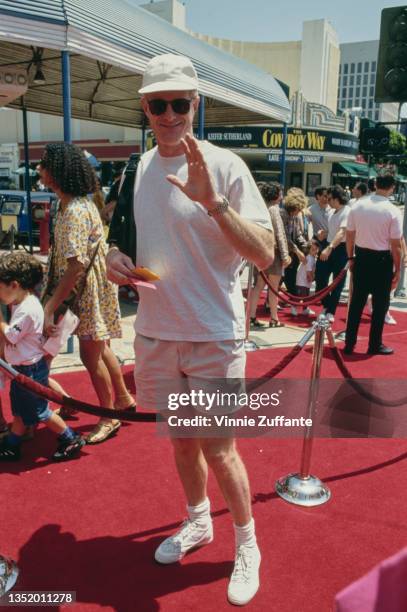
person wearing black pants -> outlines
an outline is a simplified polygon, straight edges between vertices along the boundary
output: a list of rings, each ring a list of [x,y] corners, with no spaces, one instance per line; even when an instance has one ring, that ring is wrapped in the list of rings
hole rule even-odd
[[[354,285],[349,309],[344,352],[351,355],[357,340],[357,336],[361,315],[369,294],[372,294],[372,317],[369,338],[368,354],[388,355],[394,352],[392,348],[383,345],[382,337],[385,315],[389,307],[391,290],[396,287],[400,277],[402,224],[400,211],[388,199],[394,190],[395,180],[391,174],[376,177],[376,193],[363,198],[350,209],[346,237],[347,253],[351,263]]]
[[[328,246],[320,253],[320,260],[326,264],[328,273],[327,280],[332,273],[334,279],[338,276],[346,264],[347,260],[346,243],[346,233],[347,221],[349,210],[345,193],[341,186],[336,185],[328,189],[328,198],[329,206],[334,210],[334,214],[329,218],[328,225]],[[343,287],[345,283],[346,275],[343,280],[322,300],[326,316],[330,322],[334,322],[334,317]]]
[[[309,207],[310,219],[313,229],[313,237],[319,241],[320,253],[329,246],[327,239],[329,218],[335,213],[328,204],[328,187],[320,186],[315,189],[314,196],[316,201]],[[329,277],[332,271],[328,261],[318,258],[315,270],[315,291],[316,293],[328,286]]]
[[[346,334],[346,343],[347,351],[356,344],[359,325],[363,310],[367,301],[368,295],[372,294],[372,315],[369,338],[369,352],[387,354],[391,349],[383,353],[380,347],[384,348],[382,344],[382,338],[385,316],[390,304],[390,296],[393,274],[393,260],[390,250],[384,251],[378,251],[362,248],[355,246],[355,262],[353,268],[353,292],[349,310]]]

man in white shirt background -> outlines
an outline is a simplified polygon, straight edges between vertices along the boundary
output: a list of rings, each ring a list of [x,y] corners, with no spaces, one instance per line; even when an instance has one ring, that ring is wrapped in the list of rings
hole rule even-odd
[[[351,261],[353,276],[353,290],[348,315],[344,353],[351,354],[357,341],[357,335],[361,317],[368,295],[372,294],[372,317],[369,338],[368,354],[388,355],[394,352],[392,348],[383,345],[382,337],[385,315],[389,307],[391,290],[396,287],[400,277],[402,224],[400,211],[388,199],[395,189],[395,178],[391,175],[387,174],[376,178],[376,192],[360,199],[350,210],[346,234],[347,254]]]

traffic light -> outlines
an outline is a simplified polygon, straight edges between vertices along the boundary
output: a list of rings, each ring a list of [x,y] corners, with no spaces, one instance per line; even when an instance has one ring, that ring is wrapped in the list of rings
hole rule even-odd
[[[393,8],[383,9],[381,15],[381,23],[379,49],[375,91],[375,102],[403,102],[407,101],[407,6],[402,6]]]
[[[370,154],[383,154],[388,153],[390,141],[390,129],[383,127],[368,127],[361,130],[360,139],[360,152]]]

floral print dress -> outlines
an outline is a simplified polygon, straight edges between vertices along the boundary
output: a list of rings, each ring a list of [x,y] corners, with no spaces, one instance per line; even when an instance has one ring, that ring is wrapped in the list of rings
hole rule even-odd
[[[96,246],[101,238],[101,242],[91,269],[88,274],[85,287],[79,301],[77,312],[80,322],[75,333],[79,336],[92,340],[104,340],[121,337],[120,312],[116,288],[107,278],[105,260],[107,249],[100,215],[93,201],[86,197],[76,197],[68,204],[64,211],[58,210],[54,232],[54,248],[53,278],[50,283],[51,287],[56,287],[67,269],[69,258],[76,257],[83,264],[86,271]],[[48,276],[51,256],[48,261],[47,278]],[[81,277],[76,285],[78,289],[81,285]]]

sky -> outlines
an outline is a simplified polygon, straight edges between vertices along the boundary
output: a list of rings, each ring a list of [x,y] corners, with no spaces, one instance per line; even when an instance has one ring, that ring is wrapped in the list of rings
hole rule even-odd
[[[383,8],[402,6],[400,1],[372,0],[182,0],[187,8],[187,27],[193,31],[221,38],[250,41],[269,42],[300,40],[302,36],[302,21],[326,18],[331,23],[337,32],[340,43],[361,41],[378,39],[380,30],[380,15]],[[134,4],[145,4],[148,0],[133,0]]]

